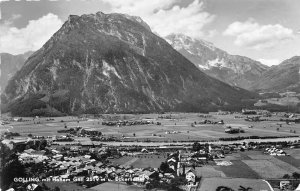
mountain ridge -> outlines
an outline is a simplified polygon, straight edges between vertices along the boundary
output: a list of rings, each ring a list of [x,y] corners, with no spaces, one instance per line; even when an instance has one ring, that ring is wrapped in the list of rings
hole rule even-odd
[[[15,55],[8,53],[0,53],[0,57],[1,61],[0,68],[1,73],[0,80],[0,92],[2,92],[5,88],[9,80],[24,64],[27,59],[32,55],[33,51],[29,51],[22,54]]]
[[[263,73],[263,75],[259,78],[257,80],[252,86],[251,89],[257,91],[281,92],[288,91],[295,91],[299,93],[300,93],[300,56],[295,56],[286,60],[285,60],[278,65],[277,65],[270,67],[270,69]]]
[[[259,62],[244,56],[235,55],[231,55],[227,53],[227,52],[216,47],[212,43],[202,40],[194,39],[185,35],[181,34],[172,34],[165,37],[165,38],[172,46],[201,70],[207,74],[211,76],[227,83],[231,85],[240,87],[245,89],[249,89],[254,81],[265,71],[268,69],[268,66],[264,65]]]
[[[148,112],[173,111],[195,111],[215,109],[226,107],[240,107],[244,99],[251,99],[257,95],[240,88],[231,86],[208,76],[199,70],[189,61],[174,49],[163,39],[151,32],[145,23],[134,17],[122,14],[107,14],[99,13],[79,16],[71,16],[55,34],[37,51],[28,59],[22,69],[18,71],[10,82],[1,98],[7,106],[7,110],[17,114],[23,114],[17,109],[29,105],[28,101],[32,102],[28,114],[41,108],[45,110],[50,107],[64,113],[83,113]]]

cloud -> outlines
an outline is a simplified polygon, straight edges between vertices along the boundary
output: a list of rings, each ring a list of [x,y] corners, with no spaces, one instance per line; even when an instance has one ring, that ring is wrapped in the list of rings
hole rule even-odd
[[[11,20],[9,20],[0,25],[0,52],[5,52],[13,54],[20,54],[30,50],[36,50],[42,47],[43,44],[61,27],[63,23],[58,17],[59,16],[50,13],[36,20],[30,20],[27,26],[23,28],[17,28],[13,26]],[[16,19],[19,17],[15,15],[12,19]]]
[[[150,25],[151,29],[156,33],[163,37],[168,35],[172,33],[180,33],[196,38],[202,38],[205,36],[210,36],[214,33],[204,31],[204,26],[210,23],[214,20],[215,16],[207,12],[203,11],[203,2],[199,2],[198,0],[195,0],[189,4],[185,7],[181,7],[175,4],[179,1],[177,0],[138,0],[140,1],[132,0],[102,0],[111,6],[111,12],[115,12],[124,13],[131,15],[140,16],[146,23]]]
[[[265,65],[269,66],[278,65],[280,62],[280,60],[276,59],[265,59],[261,58],[263,59],[258,59],[258,61]]]
[[[275,47],[275,46],[292,39],[295,37],[294,33],[292,29],[286,28],[279,24],[271,25],[261,25],[253,19],[249,19],[244,22],[235,22],[229,25],[223,33],[223,35],[227,36],[231,36],[235,37],[234,44],[238,46],[251,48],[252,49],[261,50]]]

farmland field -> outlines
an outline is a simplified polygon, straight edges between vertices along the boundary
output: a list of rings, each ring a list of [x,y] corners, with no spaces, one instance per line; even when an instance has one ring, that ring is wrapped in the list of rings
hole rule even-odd
[[[217,177],[226,177],[226,176],[222,171],[218,170],[217,170],[212,166],[204,166],[202,167],[196,167],[196,169],[195,169],[197,173],[197,175],[198,175],[204,178]]]
[[[242,161],[246,164],[258,174],[262,177],[267,178],[282,178],[283,176],[283,175],[291,173],[286,169],[283,169],[268,160],[244,160]]]
[[[84,120],[69,116],[53,118],[54,120],[49,121],[48,118],[22,118],[27,121],[19,122],[12,122],[9,124],[0,128],[4,131],[18,132],[23,136],[30,134],[45,136],[51,136],[58,135],[57,131],[65,129],[64,127],[71,128],[79,126],[85,129],[92,129],[101,131],[104,136],[114,136],[125,141],[152,141],[161,142],[184,141],[217,140],[220,138],[236,137],[241,136],[245,137],[256,136],[300,136],[300,124],[295,124],[289,125],[278,121],[279,118],[275,116],[268,120],[278,120],[276,121],[270,121],[252,122],[246,121],[242,118],[235,118],[235,116],[242,117],[246,117],[239,114],[223,115],[212,114],[207,117],[203,118],[204,114],[190,113],[176,113],[171,115],[170,113],[171,119],[159,118],[160,114],[151,114],[131,115],[127,114],[103,115],[103,117],[98,119],[88,119]],[[117,120],[147,120],[151,121],[155,124],[126,126],[108,126],[102,125],[102,121],[107,121],[112,119]],[[199,122],[204,120],[218,121],[223,120],[225,124],[239,127],[245,130],[245,133],[233,134],[228,134],[224,132],[224,125],[214,124],[199,124]],[[197,125],[190,125],[196,121]],[[162,125],[156,125],[157,121]],[[253,128],[248,128],[249,126],[253,126]]]
[[[269,161],[273,163],[275,165],[279,167],[288,171],[289,172],[295,172],[299,171],[299,169],[291,165],[290,164],[278,159],[278,158],[273,157],[273,159],[272,157]]]
[[[292,156],[280,156],[276,157],[277,159],[282,160],[282,161],[287,163],[297,168],[300,168],[300,159]]]
[[[206,169],[205,170],[212,174],[216,177],[220,177],[220,173],[221,174],[228,178],[250,178],[257,179],[261,178],[265,179],[270,178],[281,178],[285,174],[291,174],[295,172],[299,172],[300,168],[299,169],[300,160],[293,157],[293,155],[289,156],[272,156],[264,154],[260,151],[247,151],[242,153],[233,153],[226,156],[224,160],[229,161],[233,164],[232,165],[226,166],[220,166],[214,165],[214,170]]]
[[[241,161],[239,160],[234,160],[236,161],[231,161],[232,163],[232,165],[228,166],[224,166],[216,167],[216,169],[218,169],[224,173],[227,177],[238,178],[251,178],[256,179],[261,177],[247,165]]]
[[[135,168],[145,168],[150,167],[155,168],[159,168],[160,164],[166,160],[166,155],[162,155],[146,154],[141,154],[143,155],[129,156],[125,156],[118,159],[113,159],[109,161],[113,163],[114,164],[126,166],[132,166]]]

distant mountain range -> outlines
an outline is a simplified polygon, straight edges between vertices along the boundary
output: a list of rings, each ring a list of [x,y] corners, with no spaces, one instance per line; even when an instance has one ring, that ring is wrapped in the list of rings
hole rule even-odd
[[[199,70],[187,59],[175,50],[163,39],[155,35],[147,24],[139,18],[122,14],[106,14],[100,12],[93,14],[78,16],[72,14],[59,30],[37,51],[28,59],[24,65],[9,82],[1,98],[4,104],[3,111],[9,111],[16,115],[39,115],[48,114],[52,111],[71,114],[78,113],[113,113],[179,111],[206,111],[229,107],[242,107],[244,100],[255,98],[255,94],[240,88],[231,86],[207,75]],[[263,65],[256,70],[264,70]]]
[[[168,42],[179,52],[189,60],[197,67],[202,71],[211,76],[218,79],[231,85],[240,87],[246,89],[250,89],[255,81],[262,76],[262,74],[268,70],[268,66],[264,65],[259,62],[246,57],[235,55],[231,55],[224,51],[216,47],[211,43],[201,40],[194,39],[190,37],[186,36],[182,34],[173,34],[165,37]]]
[[[0,53],[0,57],[1,61],[0,68],[1,72],[0,79],[0,88],[1,86],[0,92],[4,91],[9,79],[23,66],[26,60],[26,59],[34,52],[30,51],[25,53],[24,54],[14,55],[6,53]]]
[[[267,92],[275,92],[294,91],[300,93],[300,56],[296,56],[282,62],[279,65],[273,66],[262,74],[260,78],[258,78],[256,82],[252,85],[250,89],[258,91]]]

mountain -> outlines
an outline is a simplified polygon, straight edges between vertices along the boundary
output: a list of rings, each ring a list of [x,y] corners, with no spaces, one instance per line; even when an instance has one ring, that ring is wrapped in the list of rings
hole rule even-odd
[[[205,111],[225,107],[240,107],[243,100],[255,97],[256,95],[240,88],[230,86],[203,73],[184,57],[170,46],[165,40],[152,33],[150,27],[138,17],[121,14],[106,14],[99,12],[95,14],[77,16],[72,14],[59,30],[36,52],[27,60],[22,69],[18,71],[9,83],[1,98],[5,106],[4,111],[10,111],[14,115],[41,115],[53,110],[65,113],[117,113],[140,112],[178,111]]]
[[[277,92],[294,91],[300,93],[300,56],[295,56],[291,58],[284,61],[278,65],[274,66],[273,65],[270,69],[263,73],[263,75],[259,78],[257,80],[253,85],[251,89],[258,91]]]
[[[173,47],[189,60],[202,71],[211,76],[218,79],[231,85],[240,87],[245,89],[249,89],[254,81],[262,75],[262,73],[266,71],[269,68],[259,62],[246,57],[235,55],[231,55],[224,51],[216,47],[211,43],[201,40],[194,39],[190,37],[186,36],[182,34],[171,34],[164,38],[173,46]]]
[[[0,67],[1,72],[0,81],[0,92],[2,92],[5,88],[9,79],[22,67],[25,62],[25,61],[33,52],[30,51],[23,54],[15,55],[14,55],[7,53],[0,53],[0,58],[1,62]]]

